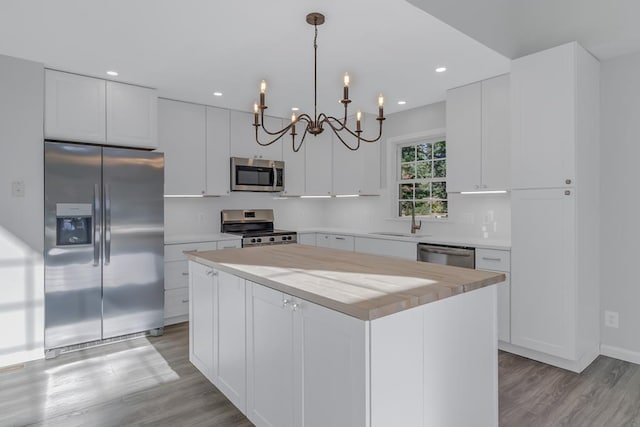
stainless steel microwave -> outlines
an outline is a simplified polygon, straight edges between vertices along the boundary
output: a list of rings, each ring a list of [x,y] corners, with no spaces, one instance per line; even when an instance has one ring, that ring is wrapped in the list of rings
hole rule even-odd
[[[231,176],[231,191],[277,192],[284,191],[284,162],[272,160],[243,158],[232,157],[230,166]]]

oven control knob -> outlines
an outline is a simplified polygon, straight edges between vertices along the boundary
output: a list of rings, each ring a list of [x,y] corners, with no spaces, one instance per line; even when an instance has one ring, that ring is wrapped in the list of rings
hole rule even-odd
[[[292,236],[288,236],[287,239],[287,240],[291,241],[289,240],[292,240]]]
[[[262,240],[263,239],[259,238],[256,240],[258,243],[262,242]]]
[[[251,240],[251,243],[255,243],[256,241],[255,237],[254,239],[253,237]]]
[[[269,240],[270,241],[272,242],[276,240],[275,239],[274,237],[270,237]]]
[[[287,237],[286,236],[282,236],[281,240],[286,241],[287,239]]]

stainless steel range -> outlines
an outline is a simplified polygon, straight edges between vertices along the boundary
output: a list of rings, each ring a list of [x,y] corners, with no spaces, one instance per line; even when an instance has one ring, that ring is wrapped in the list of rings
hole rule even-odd
[[[278,244],[297,243],[297,232],[273,229],[274,215],[272,209],[257,209],[255,210],[221,210],[221,231],[224,233],[236,234],[242,236],[242,246],[247,247]]]

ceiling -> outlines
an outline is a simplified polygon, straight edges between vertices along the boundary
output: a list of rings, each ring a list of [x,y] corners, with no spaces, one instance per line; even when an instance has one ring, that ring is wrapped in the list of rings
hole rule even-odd
[[[577,41],[599,59],[603,61],[620,55],[640,52],[640,26],[637,21],[640,16],[640,1],[636,0],[479,0],[406,0],[419,8],[449,24],[500,53],[512,59],[572,41]]]
[[[116,80],[158,88],[160,96],[251,112],[262,78],[268,81],[267,104],[271,115],[288,117],[293,106],[307,112],[313,109],[313,27],[305,22],[306,13],[317,11],[326,14],[326,23],[318,28],[318,110],[340,116],[338,100],[342,95],[342,76],[346,70],[350,72],[352,108],[377,113],[377,96],[381,91],[385,96],[385,112],[390,113],[443,100],[446,89],[509,71],[509,59],[403,0],[243,0],[223,1],[201,0],[28,0],[2,0],[0,19],[0,53],[41,62],[47,67],[105,78],[107,69],[120,72]],[[434,73],[437,66],[448,66],[446,73]],[[213,97],[213,91],[223,92],[223,97]],[[408,102],[403,107],[396,103],[401,100]]]

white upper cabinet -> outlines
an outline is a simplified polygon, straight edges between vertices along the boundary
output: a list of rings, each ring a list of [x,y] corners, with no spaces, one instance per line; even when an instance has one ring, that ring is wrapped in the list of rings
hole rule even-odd
[[[156,90],[143,87],[107,81],[106,85],[107,97],[107,108],[106,131],[107,143],[115,145],[148,148],[157,148],[157,105],[158,101]]]
[[[212,107],[206,107],[206,195],[228,195],[230,190],[230,163],[229,140],[229,126],[230,114],[229,110]]]
[[[46,70],[45,85],[45,138],[58,140],[148,148],[157,148],[157,92],[153,89],[119,83],[68,73],[51,70]]]
[[[259,158],[269,160],[282,160],[282,153],[283,141],[290,141],[290,136],[285,135],[278,141],[268,146],[260,146],[256,141],[253,113],[249,113],[237,111],[231,111],[230,120],[230,149],[231,157],[252,158]],[[282,119],[265,116],[265,127],[272,132],[282,129]],[[267,143],[274,137],[259,129],[259,138],[261,143]]]
[[[380,141],[373,143],[361,142],[359,150],[354,151],[350,150],[341,143],[335,135],[333,135],[333,179],[333,194],[342,195],[374,195],[379,194],[380,186]],[[363,137],[373,139],[378,133],[378,121],[371,115],[363,115],[362,121]],[[352,147],[357,146],[357,140],[343,131],[340,136]],[[349,120],[352,126],[355,126],[355,118],[350,116]],[[324,131],[333,133],[329,128]]]
[[[321,196],[327,196],[332,194],[332,151],[334,142],[332,139],[332,131],[326,130],[317,136],[307,135],[304,143],[305,147],[306,165],[306,189],[305,193],[308,195]]]
[[[543,188],[552,188],[572,186],[575,177],[576,85],[576,55],[572,44],[568,44],[517,59],[512,62],[511,71],[512,133],[512,180],[514,189]]]
[[[163,99],[159,99],[159,150],[165,153],[165,195],[198,195],[206,193],[205,151],[206,127],[206,115],[205,106]]]
[[[229,193],[229,110],[164,99],[160,99],[159,104],[159,149],[165,153],[165,195],[225,195]]]
[[[106,143],[106,88],[104,80],[51,70],[45,70],[45,138],[50,139],[94,143],[102,144]]]
[[[447,91],[446,111],[447,123],[447,187],[449,192],[488,190],[502,190],[510,188],[510,171],[509,162],[510,158],[509,141],[510,118],[509,111],[509,75],[503,75]]]
[[[307,137],[298,152],[294,152],[291,140],[291,136],[288,135],[283,138],[282,146],[283,150],[283,159],[285,163],[284,189],[283,194],[289,196],[297,196],[305,194],[306,152],[306,146],[313,138]],[[296,144],[299,144],[303,132],[300,132],[301,125],[299,123],[296,130],[298,134],[296,138]]]

